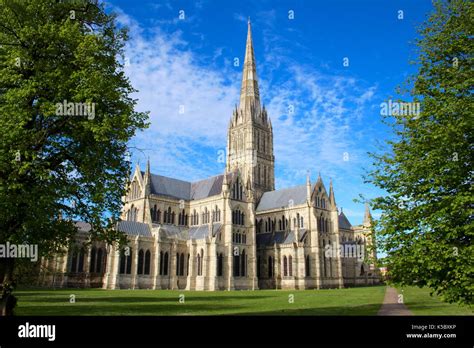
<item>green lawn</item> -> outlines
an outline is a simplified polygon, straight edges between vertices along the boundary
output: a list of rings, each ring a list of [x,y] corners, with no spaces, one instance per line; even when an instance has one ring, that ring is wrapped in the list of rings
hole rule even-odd
[[[26,289],[14,291],[18,298],[17,315],[91,315],[95,316],[120,315],[286,315],[376,315],[383,301],[385,290],[385,286],[342,289],[293,291],[271,290],[245,291],[221,291],[215,292],[156,290],[113,290],[91,289],[63,289],[59,290],[43,289]],[[414,315],[473,315],[472,309],[442,302],[436,297],[430,297],[428,289],[421,289],[414,287],[405,287],[403,291],[405,303]],[[70,295],[75,295],[75,303],[70,303]],[[184,295],[184,303],[179,303],[180,295]],[[292,304],[290,295],[294,295]]]
[[[430,296],[430,289],[426,288],[410,287],[405,287],[403,288],[397,288],[398,292],[403,295],[405,304],[414,315],[473,315],[473,307],[461,306],[457,304],[451,304],[443,302],[437,295]]]
[[[383,300],[385,290],[384,286],[344,289],[292,291],[270,290],[246,291],[225,291],[213,292],[191,291],[151,290],[104,290],[100,289],[18,290],[14,293],[18,298],[18,305],[15,312],[18,315],[143,315],[375,315],[379,309]],[[179,303],[179,294],[184,294],[185,303]],[[71,294],[75,295],[75,303],[69,302]],[[294,295],[294,302],[290,304],[291,296]]]

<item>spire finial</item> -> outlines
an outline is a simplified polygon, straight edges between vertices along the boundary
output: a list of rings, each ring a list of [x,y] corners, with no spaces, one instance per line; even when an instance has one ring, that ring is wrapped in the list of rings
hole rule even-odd
[[[248,25],[251,25],[250,16],[248,16]]]
[[[363,224],[366,225],[370,225],[372,220],[372,216],[371,215],[369,205],[367,201],[365,204],[365,211]]]
[[[260,110],[260,101],[258,83],[257,81],[256,64],[253,46],[252,36],[251,29],[250,16],[248,19],[248,29],[244,62],[244,67],[243,72],[239,106],[241,110],[246,110],[247,112],[251,112],[252,108],[257,108],[257,115]]]
[[[333,186],[332,178],[330,178],[329,198],[329,199],[333,209],[337,209],[336,207],[335,196]]]

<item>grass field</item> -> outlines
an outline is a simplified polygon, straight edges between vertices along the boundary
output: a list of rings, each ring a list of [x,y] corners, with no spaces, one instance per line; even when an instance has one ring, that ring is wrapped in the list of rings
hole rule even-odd
[[[270,290],[246,291],[225,291],[213,292],[191,291],[153,290],[110,290],[88,289],[34,290],[15,291],[18,298],[18,305],[15,312],[18,315],[136,315],[144,316],[149,315],[375,315],[379,309],[383,300],[385,286],[360,288],[321,290],[292,291]],[[179,303],[179,297],[182,293],[185,297],[183,303]],[[75,295],[75,303],[70,303],[71,294]]]
[[[70,316],[90,315],[97,316],[120,315],[137,315],[141,316],[162,315],[290,315],[376,315],[383,301],[385,290],[384,286],[343,289],[292,291],[273,290],[204,292],[200,291],[140,290],[65,289],[58,290],[44,289],[27,289],[14,291],[19,301],[15,311],[16,315],[63,315]],[[428,289],[404,288],[405,302],[415,315],[472,315],[472,311],[458,306],[442,303],[436,298],[430,298]],[[70,295],[75,295],[75,303],[70,302]],[[180,295],[184,295],[184,303],[180,303]]]
[[[398,292],[404,296],[404,303],[408,308],[415,315],[473,315],[473,307],[460,306],[456,304],[449,304],[441,301],[439,297],[435,295],[430,297],[430,289],[426,288],[408,287],[398,288]]]

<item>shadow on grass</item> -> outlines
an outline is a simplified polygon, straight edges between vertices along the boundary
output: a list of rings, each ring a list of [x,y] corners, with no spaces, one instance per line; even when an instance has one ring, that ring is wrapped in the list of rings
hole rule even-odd
[[[175,303],[175,304],[164,303],[160,304],[147,304],[143,306],[131,305],[118,306],[104,303],[99,307],[89,307],[85,305],[69,304],[61,305],[52,305],[37,307],[22,308],[16,311],[16,315],[20,316],[24,315],[41,316],[133,316],[170,316],[191,315],[195,316],[210,315],[222,315],[222,312],[228,312],[246,308],[246,306],[218,304],[209,305],[188,303],[184,304]]]
[[[87,303],[99,303],[103,302],[120,303],[145,303],[168,302],[178,303],[179,297],[178,292],[175,296],[159,297],[129,297],[125,295],[124,296],[112,297],[107,296],[101,297],[81,297],[79,292],[75,297],[76,302]],[[277,297],[275,296],[206,296],[200,297],[185,294],[185,302],[199,302],[203,301],[210,302],[208,301],[217,302],[225,302],[239,300],[263,300],[268,298]],[[28,295],[28,298],[24,298],[23,294],[17,297],[20,305],[21,301],[31,303],[59,303],[68,302],[70,294],[58,295],[50,298],[49,295],[38,295],[34,294]]]
[[[127,306],[126,308],[109,305],[103,305],[99,308],[82,306],[67,305],[63,306],[49,306],[24,309],[24,313],[17,313],[17,315],[50,316],[54,315],[75,316],[216,316],[312,316],[375,316],[381,306],[378,304],[363,305],[346,307],[335,307],[313,308],[280,309],[261,311],[252,311],[248,306],[217,304],[207,305],[186,303],[186,305],[180,304],[159,304],[143,306]]]
[[[237,313],[234,315],[243,316],[376,316],[382,304],[369,304],[363,305],[342,307],[338,306],[330,307],[308,308],[286,309],[257,312],[251,312]]]

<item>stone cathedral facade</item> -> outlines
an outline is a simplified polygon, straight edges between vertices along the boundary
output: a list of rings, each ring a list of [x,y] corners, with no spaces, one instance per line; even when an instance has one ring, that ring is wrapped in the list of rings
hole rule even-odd
[[[249,21],[239,105],[233,112],[228,126],[226,167],[224,173],[200,181],[190,182],[151,173],[149,162],[143,172],[137,164],[130,181],[123,208],[122,219],[117,228],[127,234],[128,246],[119,248],[95,242],[87,248],[81,245],[88,237],[89,225],[78,222],[77,248],[64,255],[44,262],[46,271],[42,273],[41,283],[63,287],[101,287],[109,289],[177,289],[198,290],[339,288],[346,286],[376,284],[379,280],[378,273],[365,257],[375,257],[375,251],[371,248],[373,239],[370,231],[371,217],[367,206],[363,226],[352,226],[342,211],[338,211],[332,181],[327,189],[320,176],[313,184],[308,176],[301,186],[275,190],[273,135],[271,120],[260,100],[255,58]]]

